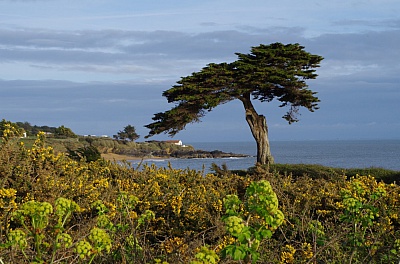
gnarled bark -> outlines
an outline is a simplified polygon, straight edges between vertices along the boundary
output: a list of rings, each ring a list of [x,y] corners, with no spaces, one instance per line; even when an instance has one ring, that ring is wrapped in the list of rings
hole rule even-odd
[[[249,125],[250,129],[255,140],[257,145],[257,163],[263,164],[269,164],[273,163],[273,158],[271,154],[269,141],[268,136],[268,128],[265,116],[258,114],[255,109],[250,99],[250,94],[246,94],[240,97],[245,109],[245,114],[246,120]]]

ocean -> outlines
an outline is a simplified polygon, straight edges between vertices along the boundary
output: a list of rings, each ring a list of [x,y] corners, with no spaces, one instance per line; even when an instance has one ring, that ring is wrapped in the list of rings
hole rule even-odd
[[[400,171],[400,140],[333,140],[323,141],[312,140],[308,141],[271,141],[271,150],[275,163],[288,164],[316,164],[333,167],[342,168],[369,168],[373,167],[382,168]],[[159,167],[167,167],[170,162],[172,168],[181,169],[187,168],[209,172],[212,163],[219,165],[226,164],[229,170],[246,169],[255,165],[256,159],[256,146],[255,142],[183,142],[188,145],[192,145],[196,149],[200,149],[208,151],[217,150],[234,153],[251,155],[250,157],[240,158],[197,159],[175,159],[147,160],[144,162],[149,164],[153,163]],[[138,161],[131,161],[133,167]]]

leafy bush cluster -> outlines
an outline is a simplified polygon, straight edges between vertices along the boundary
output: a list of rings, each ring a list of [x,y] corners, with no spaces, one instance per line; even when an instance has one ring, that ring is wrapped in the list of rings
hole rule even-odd
[[[31,147],[26,147],[17,137],[10,137],[13,127],[7,127],[0,146],[0,261],[4,263],[218,263],[398,263],[400,257],[399,186],[393,183],[383,183],[370,176],[358,176],[350,177],[335,174],[331,177],[315,178],[304,176],[293,177],[269,171],[261,167],[255,167],[250,175],[240,176],[225,170],[205,175],[201,171],[145,166],[138,169],[127,163],[117,164],[100,159],[90,162],[75,160],[46,146],[44,135],[40,133]]]

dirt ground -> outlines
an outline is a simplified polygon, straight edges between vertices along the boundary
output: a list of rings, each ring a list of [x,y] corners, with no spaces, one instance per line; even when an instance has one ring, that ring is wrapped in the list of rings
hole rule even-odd
[[[101,157],[107,160],[114,161],[132,160],[140,160],[140,158],[135,157],[126,155],[122,155],[111,153],[104,153],[100,155],[103,156]]]

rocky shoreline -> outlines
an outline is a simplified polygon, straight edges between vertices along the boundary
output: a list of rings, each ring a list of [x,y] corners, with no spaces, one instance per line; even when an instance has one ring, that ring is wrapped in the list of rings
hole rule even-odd
[[[102,157],[107,160],[127,160],[148,159],[154,159],[177,158],[181,159],[214,158],[238,158],[249,157],[249,155],[233,153],[228,153],[217,150],[212,151],[196,150],[190,149],[192,150],[177,150],[173,151],[169,154],[164,151],[157,151],[149,153],[126,153],[121,154],[117,153],[103,153]]]
[[[227,153],[217,150],[212,151],[196,150],[192,150],[190,151],[177,151],[173,152],[170,156],[174,158],[188,159],[197,158],[220,158],[239,157],[248,157],[249,155],[240,154],[232,153]]]

